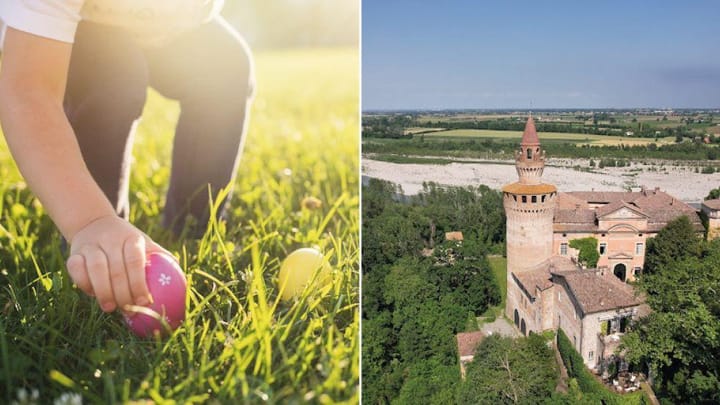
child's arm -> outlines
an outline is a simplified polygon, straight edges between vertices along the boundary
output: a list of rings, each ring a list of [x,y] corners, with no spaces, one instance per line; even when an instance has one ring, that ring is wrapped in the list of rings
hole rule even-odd
[[[0,68],[0,120],[9,147],[23,176],[63,235],[71,244],[71,255],[67,262],[69,272],[75,283],[85,292],[95,296],[104,311],[111,311],[129,304],[148,305],[150,297],[145,280],[144,266],[146,251],[163,250],[143,233],[119,217],[90,174],[83,160],[76,138],[63,110],[63,101],[72,44],[43,38],[9,28],[5,38],[2,64]]]

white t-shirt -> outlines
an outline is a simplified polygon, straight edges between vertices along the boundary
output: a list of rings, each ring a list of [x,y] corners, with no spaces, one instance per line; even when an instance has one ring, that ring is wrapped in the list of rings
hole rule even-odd
[[[223,4],[223,0],[0,0],[0,17],[6,25],[15,29],[55,40],[73,43],[78,22],[84,20],[118,27],[125,30],[142,44],[148,46],[160,45],[178,34],[195,27],[215,17],[219,12]]]

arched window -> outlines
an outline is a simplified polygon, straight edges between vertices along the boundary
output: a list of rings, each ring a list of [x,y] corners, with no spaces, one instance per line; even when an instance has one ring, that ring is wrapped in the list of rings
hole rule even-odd
[[[530,159],[532,158],[532,149],[528,148],[526,151],[527,155],[527,158]]]
[[[519,326],[519,314],[516,308],[514,311],[514,322],[516,326]]]
[[[613,271],[614,275],[624,282],[626,281],[626,275],[627,269],[625,265],[625,264],[620,263],[615,266]]]
[[[520,329],[522,334],[525,335],[526,335],[526,324],[524,320],[525,319],[522,319]]]

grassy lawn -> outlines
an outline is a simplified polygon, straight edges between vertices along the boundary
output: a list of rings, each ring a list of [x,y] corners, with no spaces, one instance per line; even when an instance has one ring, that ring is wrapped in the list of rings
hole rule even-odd
[[[657,142],[652,138],[637,138],[574,133],[566,133],[538,132],[541,142],[547,141],[599,145],[616,145],[620,144],[631,145],[643,145],[651,143],[663,144],[668,143],[674,143],[675,137],[667,137],[659,139]],[[458,129],[454,130],[440,131],[423,134],[426,139],[437,138],[491,138],[495,139],[519,141],[522,136],[522,131],[487,130],[467,129]]]
[[[177,255],[187,275],[189,288],[185,323],[166,340],[142,340],[131,334],[118,314],[103,314],[95,302],[72,286],[64,267],[65,258],[57,232],[18,174],[4,143],[0,141],[0,388],[0,404],[15,400],[19,389],[39,390],[40,403],[51,403],[65,392],[80,393],[86,403],[114,403],[140,400],[161,403],[256,403],[357,402],[359,368],[358,251],[358,53],[356,49],[270,51],[257,55],[258,90],[227,224],[213,223],[203,239],[173,241],[160,226],[160,216],[168,179],[172,134],[179,107],[151,92],[137,139],[131,188],[132,222]],[[300,299],[288,302],[278,300],[277,272],[284,257],[296,248],[318,246],[333,267],[333,283],[308,289]],[[308,195],[322,200],[321,209],[304,209],[300,201]]]
[[[499,317],[503,314],[505,306],[507,287],[506,271],[507,265],[507,258],[500,256],[489,256],[488,259],[494,277],[500,289],[501,295],[501,304],[489,308],[483,315],[485,317]]]

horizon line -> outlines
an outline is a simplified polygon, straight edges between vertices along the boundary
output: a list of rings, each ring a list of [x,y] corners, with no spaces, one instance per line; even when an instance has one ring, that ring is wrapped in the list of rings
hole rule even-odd
[[[720,106],[712,107],[546,107],[542,108],[534,107],[529,108],[517,107],[495,107],[491,108],[477,107],[449,107],[445,108],[439,107],[395,108],[370,108],[361,110],[362,113],[369,112],[390,112],[413,111],[509,111],[509,110],[522,112],[537,111],[576,110],[653,110],[657,111],[676,110],[711,110],[720,111]]]

